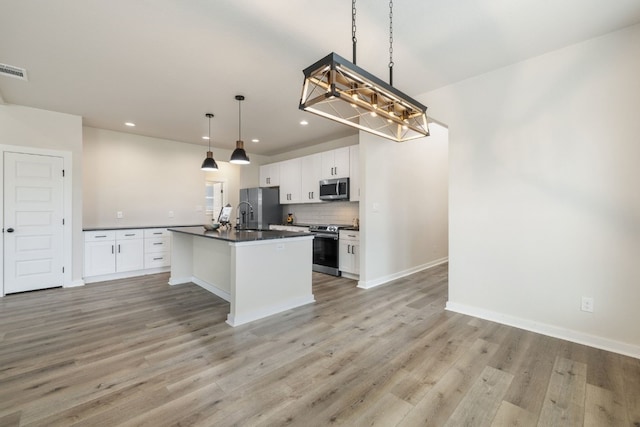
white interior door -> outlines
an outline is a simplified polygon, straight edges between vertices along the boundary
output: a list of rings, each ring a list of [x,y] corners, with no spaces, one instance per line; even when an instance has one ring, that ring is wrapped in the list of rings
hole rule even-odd
[[[12,293],[61,286],[63,282],[63,159],[59,157],[9,152],[4,152],[4,217],[3,232],[4,254],[4,293]]]

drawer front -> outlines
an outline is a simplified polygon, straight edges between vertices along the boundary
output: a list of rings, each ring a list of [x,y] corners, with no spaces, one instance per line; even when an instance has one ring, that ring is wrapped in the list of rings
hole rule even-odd
[[[167,251],[170,251],[170,237],[156,237],[154,238],[145,238],[145,253],[155,253]]]
[[[151,253],[145,254],[144,267],[146,269],[170,266],[170,252],[162,252],[160,253]]]
[[[119,240],[135,239],[139,239],[143,237],[143,230],[139,229],[128,229],[126,230],[116,230],[116,239]]]
[[[339,238],[340,240],[351,241],[359,241],[359,231],[344,230],[340,230],[339,233]]]
[[[167,229],[163,228],[155,228],[151,229],[145,229],[144,232],[144,236],[145,238],[166,237],[170,236],[170,232]]]
[[[111,241],[115,240],[115,234],[116,236],[115,230],[107,230],[105,231],[90,231],[84,232],[84,238],[85,242],[98,241]]]

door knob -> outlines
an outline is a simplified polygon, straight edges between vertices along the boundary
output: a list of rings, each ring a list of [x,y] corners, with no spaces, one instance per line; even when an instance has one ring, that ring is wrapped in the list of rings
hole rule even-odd
[[[10,233],[14,232],[14,229],[13,228],[9,228],[8,227],[7,232]]]

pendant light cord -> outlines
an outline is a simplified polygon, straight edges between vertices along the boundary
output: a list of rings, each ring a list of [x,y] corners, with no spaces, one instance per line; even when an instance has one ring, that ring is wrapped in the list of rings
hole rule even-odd
[[[389,61],[389,84],[393,87],[393,68],[394,64],[393,59],[393,1],[391,0],[389,2]]]
[[[211,132],[211,116],[208,115],[209,122],[208,125],[208,139],[209,145],[208,143],[209,149],[208,151],[211,151],[211,136],[210,138]]]
[[[352,61],[355,66],[356,63],[356,46],[357,42],[356,33],[356,0],[352,0],[352,51],[353,61]]]
[[[241,134],[241,104],[242,100],[238,100],[239,104],[238,103],[239,107],[239,132],[238,130],[239,136],[239,141],[242,141]]]

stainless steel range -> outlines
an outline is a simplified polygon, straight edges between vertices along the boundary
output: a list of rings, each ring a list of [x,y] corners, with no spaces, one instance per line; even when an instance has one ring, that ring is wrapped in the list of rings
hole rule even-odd
[[[324,273],[336,276],[340,276],[339,263],[339,229],[347,227],[342,225],[309,225],[309,231],[314,234],[313,247],[313,271]]]

